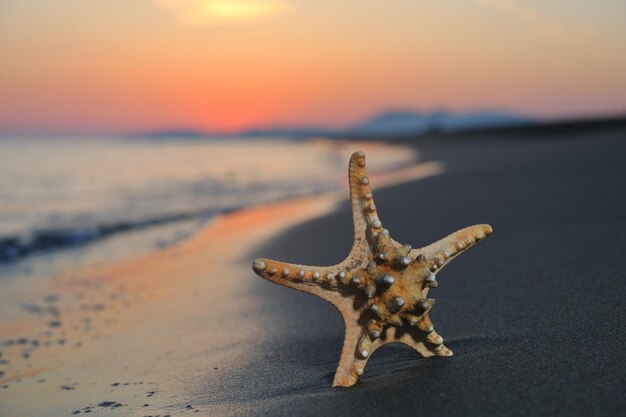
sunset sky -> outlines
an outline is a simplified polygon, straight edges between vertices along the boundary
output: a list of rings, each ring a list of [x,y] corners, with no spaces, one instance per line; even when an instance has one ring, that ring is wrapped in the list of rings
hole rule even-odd
[[[626,0],[575,1],[571,0],[203,0],[0,0],[0,133],[57,133],[120,132],[166,128],[191,128],[229,131],[254,126],[309,124],[345,126],[385,109],[403,108],[427,111],[442,108],[453,110],[500,109],[548,118],[626,114]]]

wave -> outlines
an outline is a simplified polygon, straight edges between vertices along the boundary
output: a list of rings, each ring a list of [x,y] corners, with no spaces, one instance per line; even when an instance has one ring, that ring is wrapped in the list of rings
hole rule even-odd
[[[223,214],[235,211],[242,207],[230,207],[217,209],[208,209],[191,212],[174,213],[133,221],[122,221],[98,224],[93,226],[72,228],[49,228],[32,231],[28,236],[9,235],[0,236],[0,264],[16,261],[34,254],[81,246],[119,234],[189,220],[209,219],[219,214]]]
[[[0,235],[0,265],[11,263],[39,253],[45,253],[87,245],[112,236],[144,229],[191,220],[207,220],[219,214],[225,214],[240,210],[246,207],[264,202],[285,200],[306,195],[314,195],[334,189],[334,185],[330,182],[299,190],[284,190],[281,195],[253,202],[249,201],[224,206],[207,208],[203,207],[195,210],[158,215],[142,219],[132,220],[111,221],[93,225],[72,227],[36,229],[22,235]]]

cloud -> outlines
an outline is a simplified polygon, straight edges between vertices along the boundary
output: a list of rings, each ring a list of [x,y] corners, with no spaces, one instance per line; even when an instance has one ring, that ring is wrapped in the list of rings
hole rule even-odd
[[[219,25],[240,23],[263,18],[283,15],[287,13],[291,10],[291,4],[286,0],[157,0],[157,5],[162,8],[173,12],[178,22],[185,25],[197,26],[206,25]]]

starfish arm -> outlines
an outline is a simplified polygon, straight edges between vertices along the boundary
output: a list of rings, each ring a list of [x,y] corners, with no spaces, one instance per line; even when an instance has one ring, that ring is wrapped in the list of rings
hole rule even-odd
[[[358,380],[363,371],[364,366],[367,359],[360,359],[356,356],[358,341],[362,332],[360,326],[350,326],[346,325],[344,340],[339,363],[333,380],[332,387],[339,386],[347,387],[355,384]],[[357,363],[360,361],[364,363],[361,364]],[[357,372],[357,366],[359,370]]]
[[[363,327],[342,312],[345,324],[345,333],[342,351],[339,363],[334,378],[332,386],[339,386],[348,387],[354,385],[363,373],[367,362],[373,352],[382,344],[380,339],[373,340],[364,332]]]
[[[336,292],[342,284],[342,277],[345,281],[346,273],[342,271],[341,265],[328,266],[324,267],[311,266],[288,263],[262,258],[258,258],[253,263],[253,269],[258,275],[267,280],[277,284],[317,295],[329,301],[334,304],[335,298],[339,299],[339,295]],[[337,297],[330,295],[334,293]]]
[[[366,168],[365,155],[361,150],[353,153],[350,159],[348,176],[349,180],[351,206],[353,215],[354,237],[353,247],[348,259],[357,259],[364,261],[370,252],[370,246],[368,242],[368,236],[376,235],[382,228],[382,224],[378,217]]]
[[[396,339],[396,341],[404,344],[412,348],[419,353],[422,357],[441,356],[452,356],[453,352],[443,344],[443,338],[438,334],[434,330],[428,333],[425,333],[413,327]]]
[[[419,256],[423,255],[430,270],[434,272],[441,269],[457,256],[491,234],[493,230],[491,226],[487,224],[473,225],[459,230],[436,242],[423,248],[411,250],[410,257],[414,259]]]

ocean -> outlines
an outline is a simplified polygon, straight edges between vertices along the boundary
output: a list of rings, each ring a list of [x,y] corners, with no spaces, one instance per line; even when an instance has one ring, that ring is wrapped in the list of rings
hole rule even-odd
[[[246,207],[301,196],[336,190],[347,184],[345,176],[349,154],[363,147],[369,154],[368,167],[376,173],[412,164],[417,158],[415,151],[401,146],[324,140],[246,139],[242,138],[167,139],[155,140],[136,138],[98,137],[48,138],[7,138],[0,139],[0,277],[19,277],[36,274],[53,274],[65,268],[112,262],[173,245],[187,238],[219,215]]]

